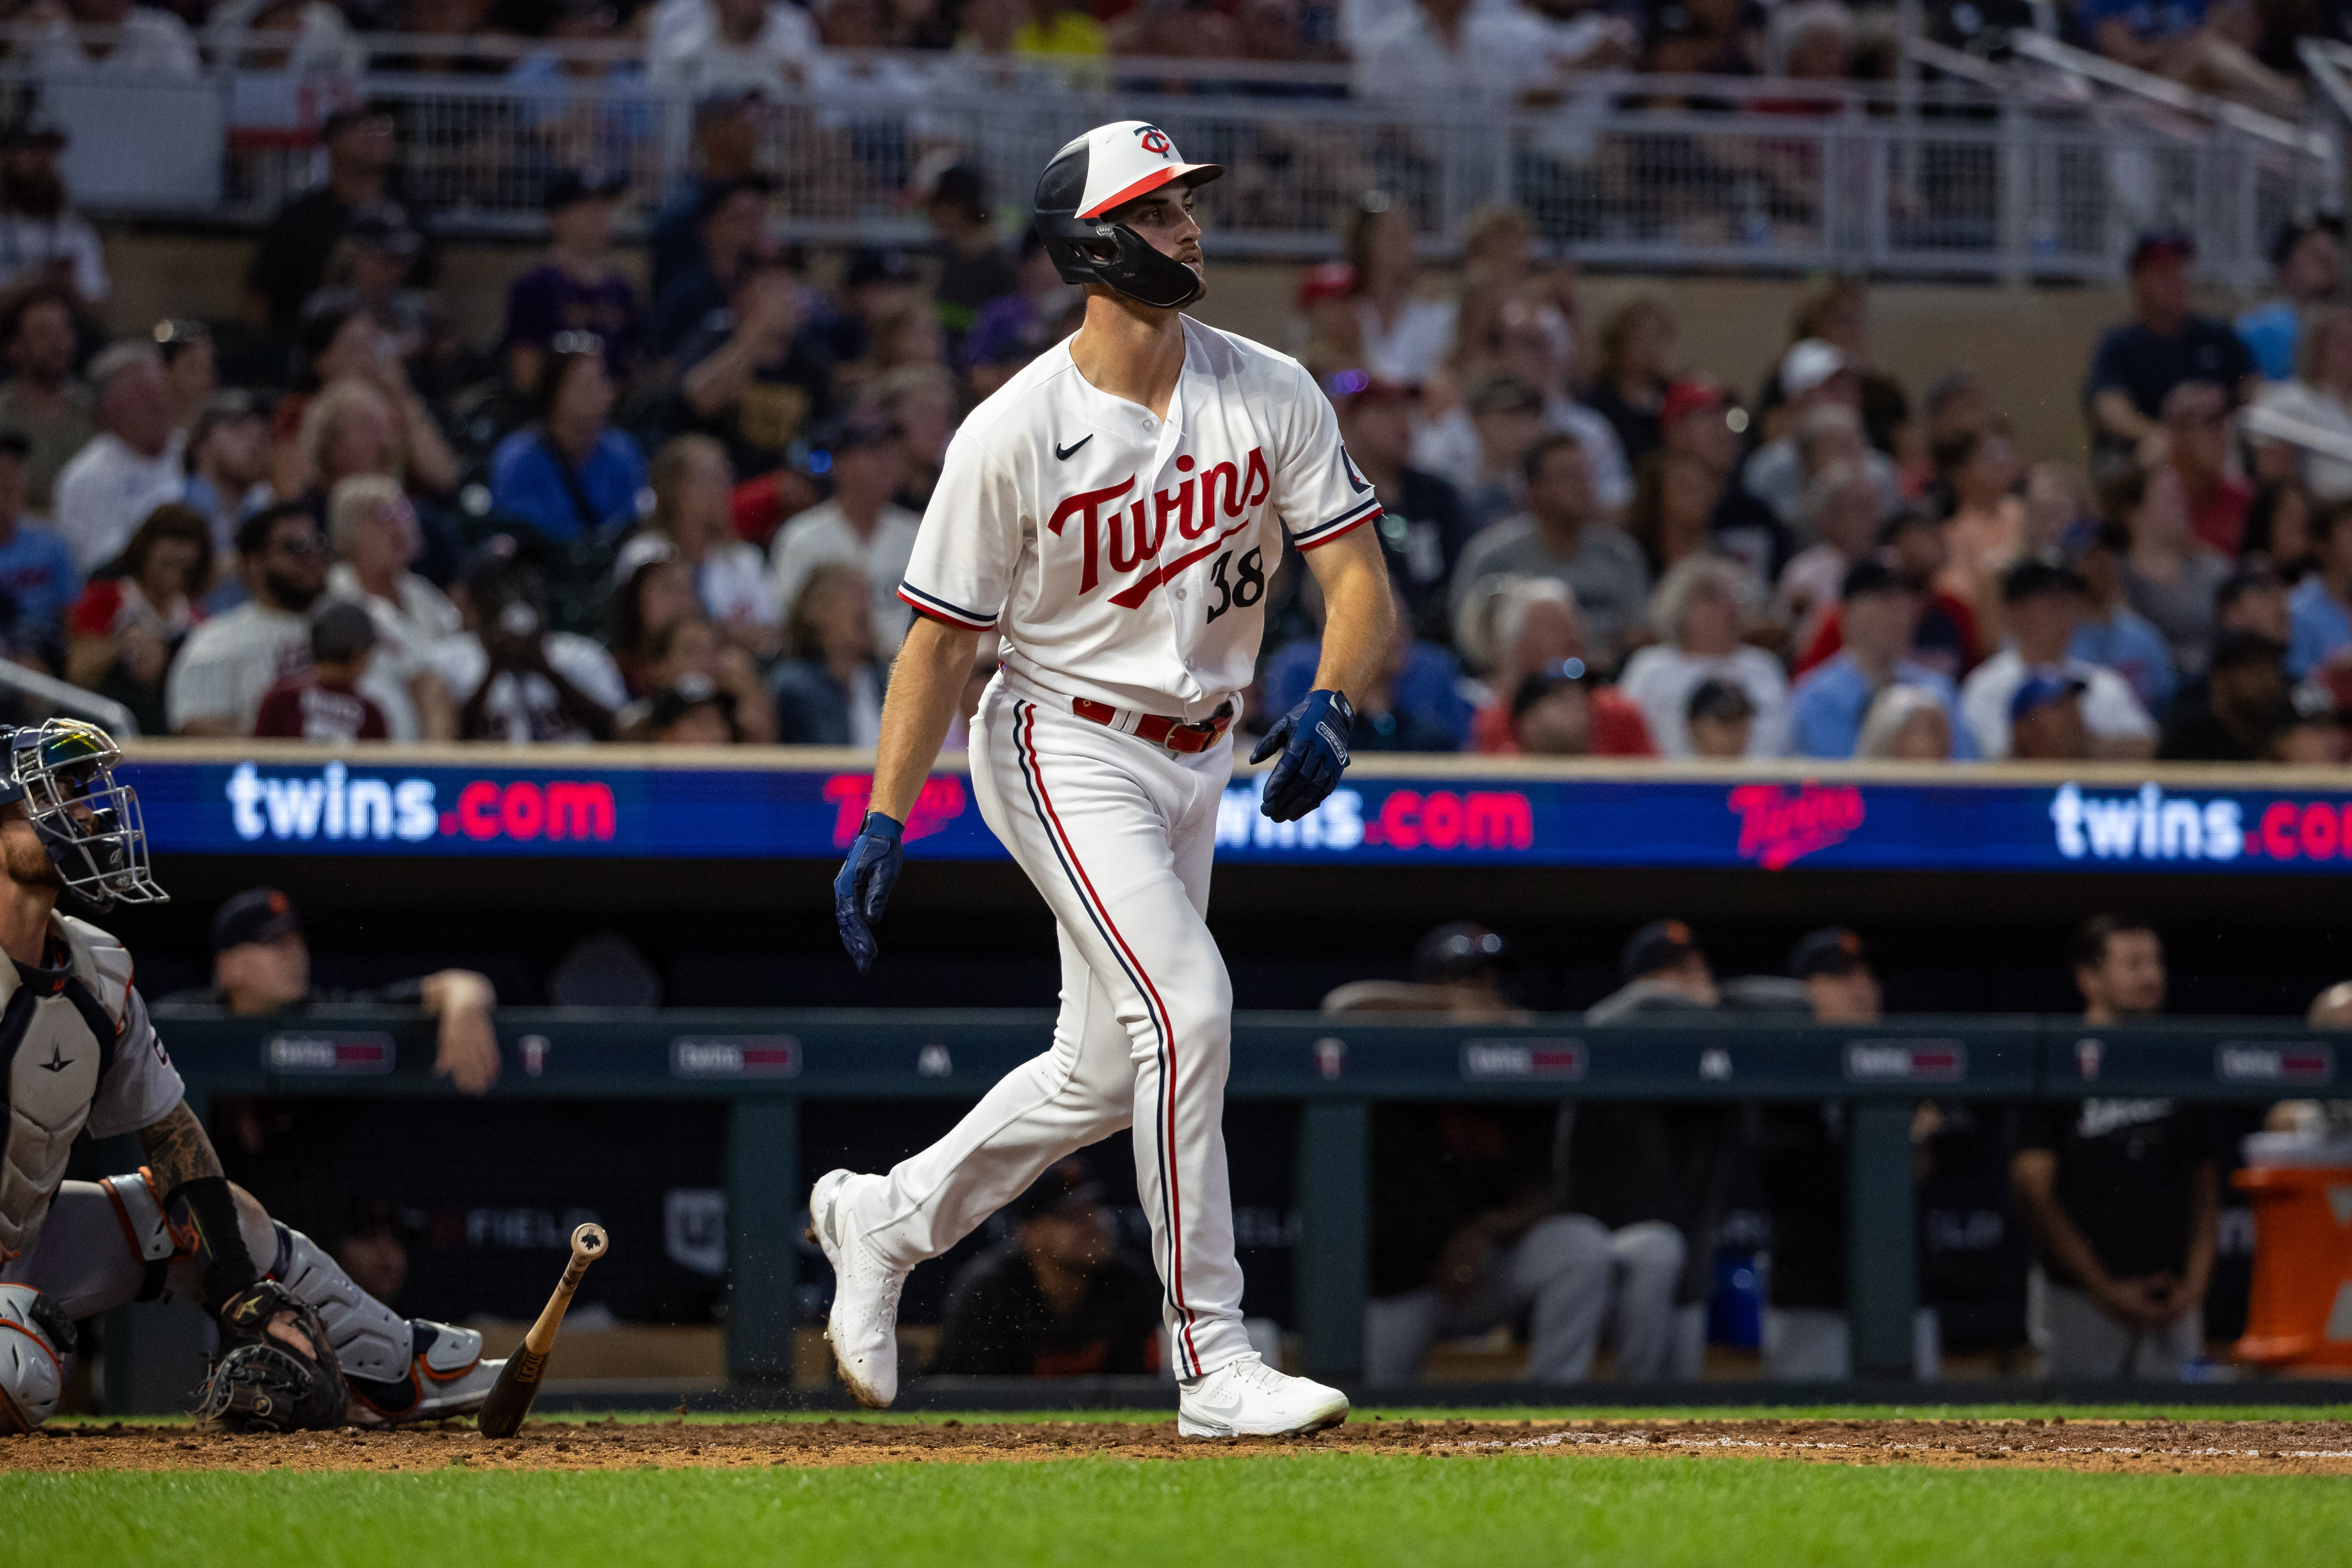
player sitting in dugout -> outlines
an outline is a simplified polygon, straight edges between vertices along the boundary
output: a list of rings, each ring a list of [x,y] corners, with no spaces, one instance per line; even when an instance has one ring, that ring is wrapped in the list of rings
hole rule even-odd
[[[212,924],[215,985],[167,994],[161,1005],[218,1005],[239,1016],[299,1010],[319,1003],[375,1003],[418,1005],[439,1020],[434,1077],[447,1077],[467,1094],[485,1094],[499,1076],[501,1062],[494,1026],[495,991],[486,975],[453,968],[367,991],[318,987],[311,981],[310,956],[299,912],[286,893],[262,886],[236,894],[220,907]]]
[[[79,721],[55,720],[0,733],[0,1059],[5,1059],[10,1114],[0,1155],[0,1431],[30,1432],[56,1410],[81,1320],[139,1300],[190,1301],[214,1317],[220,1338],[194,1412],[208,1424],[287,1431],[444,1417],[478,1409],[504,1363],[482,1361],[477,1332],[401,1317],[357,1287],[323,1248],[269,1217],[252,1196],[231,1184],[132,984],[128,950],[99,927],[56,912],[60,894],[70,891],[97,908],[166,900],[152,874],[135,793],[111,776],[121,754],[104,731]],[[149,1163],[137,1172],[90,1184],[63,1179],[69,1151],[84,1130],[99,1140],[135,1132]]]
[[[948,1375],[1056,1377],[1154,1373],[1161,1369],[1160,1285],[1149,1264],[1121,1247],[1093,1167],[1075,1154],[1054,1164],[1004,1210],[1013,1232],[965,1267],[950,1288],[931,1372]]]

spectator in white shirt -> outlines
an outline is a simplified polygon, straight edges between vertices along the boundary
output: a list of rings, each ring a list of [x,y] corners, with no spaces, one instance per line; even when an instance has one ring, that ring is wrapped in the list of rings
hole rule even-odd
[[[2085,607],[2084,584],[2074,569],[2030,558],[2012,566],[2002,580],[2002,602],[2011,641],[1971,673],[1960,689],[1961,712],[1986,759],[1998,761],[2011,755],[2012,699],[2030,678],[2045,677],[2081,683],[2080,710],[2092,754],[2105,759],[2145,759],[2153,755],[2158,731],[2125,678],[2111,668],[2070,657],[2069,647]]]
[[[328,501],[328,534],[336,561],[327,578],[327,589],[335,598],[355,602],[366,610],[377,629],[369,670],[378,685],[397,685],[405,701],[398,708],[385,707],[393,739],[452,740],[457,734],[455,703],[431,657],[436,643],[462,630],[462,618],[446,595],[407,567],[423,552],[424,543],[415,510],[395,479],[370,474],[347,478],[334,485]]]
[[[1341,295],[1314,306],[1309,328],[1318,342],[1312,357],[1362,368],[1377,378],[1415,387],[1434,376],[1454,344],[1457,309],[1454,301],[1421,296],[1413,226],[1409,212],[1383,191],[1368,191],[1360,197],[1346,243],[1349,283]],[[1459,0],[1433,0],[1448,6]]]
[[[112,345],[93,359],[89,374],[98,395],[99,434],[68,462],[58,477],[55,493],[56,520],[85,575],[114,558],[142,520],[159,505],[180,500],[186,486],[182,459],[184,434],[174,427],[174,409],[161,354],[152,342],[128,342]]]
[[[781,0],[664,0],[655,8],[649,44],[651,79],[656,87],[682,88],[699,96],[733,89],[772,90],[802,85],[821,47],[816,28],[807,11]]]
[[[90,222],[73,207],[58,161],[68,137],[57,124],[28,114],[0,132],[0,289],[13,289],[45,285],[67,290],[85,320],[101,323],[110,286],[100,240]]]
[[[1740,566],[1720,558],[1703,554],[1687,557],[1666,573],[1650,598],[1651,626],[1668,641],[1641,647],[1629,658],[1621,675],[1620,690],[1641,708],[1662,755],[1676,760],[1696,755],[1687,718],[1692,693],[1709,680],[1729,681],[1745,693],[1754,716],[1748,730],[1747,755],[1774,757],[1789,751],[1787,681],[1775,658],[1740,640],[1749,607],[1759,595],[1757,586]]]
[[[613,738],[616,713],[626,701],[625,683],[611,655],[592,638],[549,629],[541,567],[509,537],[502,534],[486,542],[467,579],[467,632],[438,644],[434,658],[460,706],[459,727],[464,739],[502,741],[511,744],[572,742]]]
[[[201,67],[194,37],[178,16],[160,8],[132,5],[129,0],[66,0],[63,16],[58,15],[31,48],[29,64],[39,78],[98,75],[147,80],[161,79],[194,79]],[[75,35],[75,27],[117,29],[116,37],[105,42],[84,42]]]
[[[1741,473],[1746,490],[1767,504],[1784,523],[1799,528],[1805,489],[1811,479],[1839,460],[1859,463],[1881,489],[1885,511],[1891,514],[1901,503],[1900,488],[1891,460],[1864,442],[1859,416],[1861,375],[1842,349],[1822,339],[1805,339],[1793,345],[1782,358],[1779,377],[1787,403],[1787,434],[1756,448]]]
[[[891,502],[903,476],[904,460],[897,427],[867,414],[839,420],[818,442],[818,450],[829,455],[833,498],[788,520],[779,531],[771,553],[778,602],[793,605],[816,566],[837,562],[857,566],[871,587],[877,646],[886,660],[896,652],[912,616],[896,595],[906,573],[920,519]]]
[[[731,644],[756,657],[771,657],[781,646],[783,618],[781,601],[761,551],[734,535],[732,522],[733,472],[723,445],[708,436],[691,435],[674,437],[658,451],[650,468],[655,507],[646,527],[623,545],[613,570],[615,582],[625,582],[647,561],[672,557],[692,574],[702,609]]]
[[[249,735],[262,698],[278,680],[308,668],[310,658],[308,612],[325,592],[328,545],[315,518],[300,504],[282,504],[256,514],[240,526],[237,536],[238,566],[251,597],[234,611],[200,624],[186,638],[165,679],[165,712],[173,734],[213,737]]]

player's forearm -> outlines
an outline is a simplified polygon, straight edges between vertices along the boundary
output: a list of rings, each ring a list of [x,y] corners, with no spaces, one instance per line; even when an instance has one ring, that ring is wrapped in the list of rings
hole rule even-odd
[[[224,1175],[223,1166],[200,1121],[184,1101],[174,1106],[163,1119],[140,1130],[137,1133],[147,1165],[160,1190],[169,1194],[189,1181]]]
[[[1340,691],[1355,703],[1371,683],[1387,655],[1394,631],[1394,600],[1374,534],[1368,528],[1318,549],[1308,557],[1325,595],[1328,610],[1315,688]],[[1338,557],[1327,565],[1317,558],[1327,555]]]
[[[2200,1300],[2209,1286],[2217,1250],[2221,1194],[2217,1167],[2209,1163],[2198,1166],[2192,1183],[2189,1246],[2183,1275],[2183,1294],[2190,1302]]]
[[[882,715],[870,808],[904,824],[944,741],[973,661],[980,635],[919,616],[913,622],[893,667]]]

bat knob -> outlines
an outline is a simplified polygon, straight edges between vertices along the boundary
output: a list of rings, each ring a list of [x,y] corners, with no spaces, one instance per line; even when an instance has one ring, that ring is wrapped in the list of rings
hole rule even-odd
[[[590,1221],[577,1227],[571,1237],[571,1247],[574,1259],[584,1262],[602,1256],[609,1245],[606,1233],[601,1226]]]

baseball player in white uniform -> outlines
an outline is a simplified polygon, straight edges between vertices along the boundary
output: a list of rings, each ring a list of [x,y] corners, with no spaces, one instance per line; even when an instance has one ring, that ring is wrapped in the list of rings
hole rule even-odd
[[[1027,872],[1056,917],[1064,980],[1052,1048],[1003,1079],[947,1137],[882,1175],[829,1172],[811,1192],[812,1226],[837,1276],[828,1331],[844,1381],[863,1403],[887,1406],[898,1389],[895,1311],[906,1273],[950,1247],[1068,1152],[1130,1126],[1186,1436],[1216,1437],[1311,1432],[1345,1418],[1344,1394],[1265,1365],[1244,1334],[1221,1116],[1230,1049],[1231,981],[1205,920],[1218,805],[1232,771],[1231,731],[1260,646],[1266,584],[1290,542],[1305,552],[1329,612],[1314,691],[1269,730],[1252,761],[1279,753],[1262,805],[1276,821],[1298,818],[1327,796],[1347,764],[1351,691],[1370,679],[1391,636],[1391,592],[1374,531],[1381,502],[1345,454],[1331,405],[1296,360],[1181,315],[1206,286],[1192,192],[1223,171],[1184,162],[1158,126],[1122,121],[1069,142],[1042,174],[1034,201],[1039,233],[1066,280],[1087,286],[1085,323],[978,407],[953,439],[899,593],[917,614],[887,689],[870,812],[835,886],[843,941],[863,972],[877,952],[872,931],[902,866],[901,827],[942,742],[982,636],[1002,658],[971,727],[972,786],[985,820]]]

